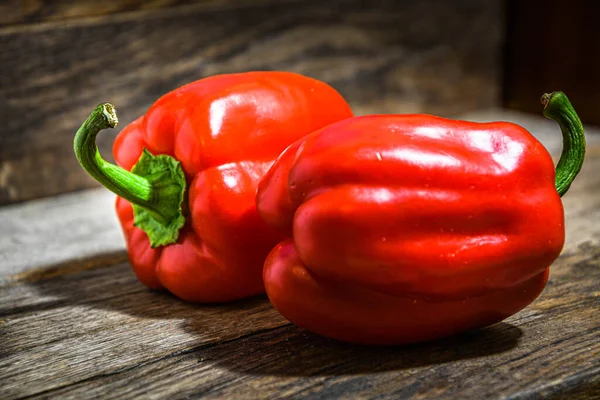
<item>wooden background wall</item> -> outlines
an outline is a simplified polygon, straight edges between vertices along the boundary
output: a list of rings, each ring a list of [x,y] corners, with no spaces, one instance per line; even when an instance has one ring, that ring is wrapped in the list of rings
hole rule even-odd
[[[499,0],[422,0],[418,1],[386,0],[153,0],[61,0],[11,0],[0,3],[0,178],[0,205],[98,186],[79,167],[71,149],[74,132],[97,103],[111,101],[118,109],[122,127],[140,115],[161,95],[181,85],[208,75],[247,70],[287,70],[302,73],[328,82],[345,95],[358,113],[425,112],[449,116],[466,111],[499,105],[504,17],[503,3]],[[104,132],[99,137],[99,147],[105,157],[112,160],[111,145],[116,132]]]

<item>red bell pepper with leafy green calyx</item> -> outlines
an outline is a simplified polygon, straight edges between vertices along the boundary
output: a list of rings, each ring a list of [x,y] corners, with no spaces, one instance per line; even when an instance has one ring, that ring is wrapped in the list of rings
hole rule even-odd
[[[480,123],[452,120],[426,115],[379,115],[356,117],[330,125],[297,141],[283,153],[261,181],[257,195],[257,207],[262,219],[290,237],[274,248],[265,262],[264,283],[271,302],[289,321],[317,333],[340,340],[366,344],[396,344],[423,341],[493,324],[523,309],[542,292],[548,277],[549,267],[559,255],[565,240],[564,215],[561,198],[582,166],[586,144],[581,123],[563,92],[543,96],[546,116],[559,122],[564,138],[563,152],[555,172],[552,158],[540,142],[520,126],[506,122]]]
[[[125,235],[130,262],[139,280],[150,288],[165,288],[182,299],[198,302],[221,302],[234,300],[264,292],[262,269],[264,260],[270,250],[282,237],[259,218],[254,201],[258,182],[281,152],[291,143],[303,136],[327,125],[352,116],[351,108],[333,88],[322,82],[298,74],[282,72],[251,72],[214,76],[188,84],[161,97],[146,114],[124,128],[114,143],[114,155],[119,167],[103,160],[95,144],[96,135],[103,129],[117,126],[117,117],[113,106],[107,103],[98,106],[77,132],[74,142],[75,153],[82,167],[105,187],[117,194],[117,213]]]

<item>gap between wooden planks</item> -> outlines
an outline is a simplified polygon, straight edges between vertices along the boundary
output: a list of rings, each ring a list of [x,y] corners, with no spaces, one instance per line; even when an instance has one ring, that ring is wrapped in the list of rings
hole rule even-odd
[[[380,349],[346,345],[312,335],[287,323],[261,296],[228,305],[200,306],[183,303],[165,293],[147,290],[138,283],[126,263],[114,263],[124,256],[119,228],[108,216],[112,211],[112,196],[105,197],[107,213],[95,207],[105,225],[88,225],[106,234],[103,246],[111,242],[112,250],[86,247],[96,241],[69,226],[81,222],[74,211],[87,209],[74,195],[48,200],[56,209],[40,202],[8,207],[0,211],[0,227],[12,221],[10,235],[20,234],[19,251],[8,253],[12,273],[0,287],[0,398],[18,398],[26,396],[61,398],[112,397],[116,398],[213,397],[242,398],[266,396],[323,397],[359,396],[363,397],[416,398],[431,396],[458,396],[462,398],[535,398],[541,395],[592,398],[600,389],[598,298],[597,286],[600,260],[598,217],[600,213],[600,147],[591,142],[588,160],[580,177],[565,198],[569,242],[562,257],[553,265],[550,283],[540,298],[532,306],[501,324],[482,330],[427,344]],[[535,119],[544,132],[531,128],[555,155],[560,146],[560,135],[553,122]],[[54,256],[53,267],[43,266],[44,249],[61,248],[62,239],[68,252]],[[101,190],[77,194],[93,201],[104,198]],[[46,217],[63,222],[58,227],[48,222],[40,228],[38,224]],[[30,257],[28,262],[16,262],[16,254]],[[82,212],[91,222],[95,218],[88,212]]]
[[[75,21],[80,24],[82,20],[93,22],[103,19],[97,17],[108,16],[113,19],[134,20],[142,15],[149,16],[172,14],[182,14],[201,11],[213,11],[244,7],[252,7],[268,5],[286,2],[300,2],[300,0],[162,0],[149,2],[141,0],[97,0],[93,1],[85,0],[64,0],[58,3],[50,1],[38,1],[22,0],[30,4],[17,7],[10,2],[0,3],[0,28],[7,26],[13,30],[36,29],[43,29],[52,24],[64,24],[68,21]]]

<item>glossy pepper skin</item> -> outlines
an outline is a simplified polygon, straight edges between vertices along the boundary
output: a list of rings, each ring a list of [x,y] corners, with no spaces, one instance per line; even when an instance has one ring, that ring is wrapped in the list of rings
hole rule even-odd
[[[509,123],[478,123],[452,120],[426,115],[374,115],[348,119],[322,129],[296,142],[283,153],[261,181],[257,195],[257,207],[262,218],[289,238],[274,248],[265,262],[264,281],[269,299],[282,315],[297,325],[331,338],[363,344],[399,344],[434,339],[498,322],[524,308],[540,294],[548,280],[549,267],[560,254],[565,238],[563,206],[555,185],[556,177],[553,160],[541,143],[522,127]]]
[[[250,72],[246,73],[213,76],[186,85],[163,96],[153,104],[146,114],[124,128],[114,142],[113,154],[118,166],[130,172],[145,149],[154,155],[166,155],[179,162],[185,176],[186,187],[182,204],[185,223],[173,243],[151,245],[148,233],[134,225],[134,210],[130,202],[120,196],[117,200],[116,209],[126,240],[130,263],[140,281],[150,288],[165,288],[184,300],[209,303],[230,301],[263,292],[262,269],[265,256],[282,237],[259,218],[254,201],[258,182],[281,152],[294,141],[311,132],[352,115],[350,108],[341,96],[327,84],[298,74],[282,72]]]

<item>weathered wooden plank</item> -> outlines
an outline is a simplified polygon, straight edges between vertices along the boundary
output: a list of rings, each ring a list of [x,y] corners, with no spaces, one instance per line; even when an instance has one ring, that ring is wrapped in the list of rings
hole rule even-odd
[[[149,1],[137,0],[15,0],[7,0],[0,3],[0,26],[12,24],[26,24],[51,21],[61,21],[80,18],[122,13],[127,12],[155,10],[159,9],[163,10],[178,6],[187,6],[187,9],[224,9],[246,5],[261,5],[267,3],[281,2],[282,0],[158,0]],[[289,2],[295,0],[283,0]]]
[[[137,281],[126,263],[21,284],[5,286],[0,289],[0,330],[2,337],[0,344],[0,398],[16,398],[59,388],[63,386],[104,375],[109,376],[156,359],[169,358],[196,348],[205,348],[253,333],[270,330],[288,324],[269,304],[263,296],[221,306],[201,306],[185,303],[165,293],[146,290]]]
[[[277,320],[265,301],[241,302],[234,306],[192,307],[154,293],[140,293],[110,300],[83,302],[84,307],[75,306],[24,314],[7,319],[3,328],[7,339],[0,364],[0,377],[5,383],[0,395],[9,399],[34,394],[47,398],[245,398],[391,398],[534,399],[544,393],[547,398],[557,398],[578,392],[587,395],[597,389],[600,382],[600,322],[596,315],[600,310],[600,298],[595,288],[600,275],[600,247],[583,244],[577,251],[562,256],[553,267],[550,283],[541,297],[524,311],[490,328],[424,344],[383,348],[348,345],[319,337]],[[61,281],[43,283],[51,290],[61,291]],[[55,341],[44,340],[45,336],[59,336]],[[251,330],[256,334],[242,335]]]
[[[107,254],[114,259],[125,259],[123,237],[114,212],[114,195],[104,189],[100,188],[52,197],[20,204],[0,207],[0,283],[19,278],[19,273],[36,269],[47,272],[57,265],[68,263],[97,262],[102,263]],[[600,217],[596,197],[588,193],[596,180],[595,173],[585,173],[590,169],[585,166],[584,173],[580,175],[568,194],[563,198],[567,215],[567,248],[585,240]],[[518,123],[533,133],[546,147],[556,157],[562,148],[562,138],[555,123],[539,116],[497,109],[491,109],[469,113],[460,117],[476,121],[488,121],[503,120]],[[589,145],[588,159],[594,158],[600,147],[600,128],[586,126]]]
[[[42,273],[38,270],[21,273],[8,283],[4,285],[0,291],[0,318],[6,318],[25,313],[93,302],[110,299],[116,294],[123,295],[147,291],[145,287],[136,281],[131,270],[127,264],[121,263],[114,263],[110,260],[94,259],[94,264],[83,263],[79,262],[59,266],[53,269],[51,274]],[[61,287],[46,285],[46,281],[58,282]]]
[[[97,103],[110,100],[118,107],[122,127],[140,115],[161,95],[185,83],[209,75],[250,70],[290,70],[321,79],[333,85],[361,112],[408,112],[423,111],[446,115],[495,105],[499,97],[500,53],[502,38],[501,1],[460,0],[451,3],[437,0],[415,2],[340,0],[327,1],[305,0],[298,3],[277,2],[266,5],[244,5],[223,9],[177,7],[167,12],[151,12],[29,27],[6,27],[0,30],[0,62],[3,72],[0,76],[0,119],[4,122],[0,136],[0,205],[97,186],[79,167],[72,153],[71,143],[75,130]],[[100,134],[98,147],[109,160],[115,132]]]
[[[0,207],[0,283],[21,272],[37,269],[45,270],[55,265],[71,262],[83,264],[85,260],[109,257],[126,260],[124,241],[114,209],[115,195],[105,189],[101,188],[29,202],[25,204],[20,204]]]

